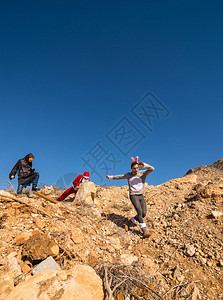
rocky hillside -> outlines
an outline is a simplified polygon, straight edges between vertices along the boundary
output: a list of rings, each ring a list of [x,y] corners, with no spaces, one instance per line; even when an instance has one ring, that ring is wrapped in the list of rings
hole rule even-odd
[[[185,176],[191,174],[196,174],[198,177],[199,181],[203,182],[204,181],[214,181],[218,182],[219,180],[219,178],[223,177],[223,158],[219,160],[210,165],[203,165],[196,168],[193,168],[188,171]]]
[[[146,186],[144,195],[147,203],[148,211],[146,220],[151,234],[149,238],[143,239],[138,227],[128,228],[126,224],[129,218],[135,214],[128,196],[128,187],[104,187],[96,186],[96,192],[91,203],[87,194],[85,199],[74,199],[71,195],[66,201],[56,204],[27,192],[18,198],[14,191],[0,192],[0,299],[96,299],[127,299],[223,299],[223,229],[222,225],[223,213],[223,159],[211,165],[192,169],[183,177],[171,180],[158,186]],[[40,192],[55,200],[61,192],[57,187],[44,187]],[[40,263],[45,263],[46,270],[39,273]],[[45,259],[51,259],[50,263]]]

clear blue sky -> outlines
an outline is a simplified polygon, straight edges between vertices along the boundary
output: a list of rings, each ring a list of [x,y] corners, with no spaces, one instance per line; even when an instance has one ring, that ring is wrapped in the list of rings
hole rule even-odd
[[[190,168],[205,164],[210,164],[222,157],[223,141],[222,137],[223,85],[223,40],[222,1],[216,1],[78,1],[28,1],[0,0],[0,87],[1,109],[0,128],[1,132],[0,163],[0,183],[2,184],[17,160],[32,152],[35,156],[33,165],[40,172],[40,182],[49,185],[64,181],[67,186],[75,174],[81,174],[86,170],[90,172],[91,178],[96,184],[123,185],[125,181],[110,181],[104,178],[105,174],[122,174],[130,170],[130,157],[139,155],[141,160],[155,166],[155,171],[146,178],[149,184],[157,185],[170,179],[183,176]],[[12,183],[17,187],[17,180]]]

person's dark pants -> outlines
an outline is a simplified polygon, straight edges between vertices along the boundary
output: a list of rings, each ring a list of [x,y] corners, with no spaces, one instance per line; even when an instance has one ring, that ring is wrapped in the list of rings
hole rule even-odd
[[[142,194],[140,195],[130,195],[130,199],[137,213],[138,214],[134,217],[136,221],[137,221],[142,224],[143,223],[144,223],[143,219],[146,215],[147,211],[147,208],[145,200],[143,195]]]
[[[25,180],[26,178],[22,178],[22,183],[18,185],[17,194],[21,194],[24,187],[28,186],[32,184],[32,186],[37,186],[39,178],[39,173],[36,172],[34,173],[28,177],[27,178],[27,180]]]

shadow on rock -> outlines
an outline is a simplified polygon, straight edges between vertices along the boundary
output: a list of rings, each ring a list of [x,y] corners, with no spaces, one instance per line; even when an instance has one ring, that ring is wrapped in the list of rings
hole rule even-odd
[[[125,225],[127,224],[128,220],[128,218],[124,217],[124,216],[113,213],[108,214],[104,213],[103,212],[102,216],[116,224],[119,227],[125,229]]]
[[[124,216],[113,213],[108,214],[104,213],[103,212],[102,216],[107,218],[109,220],[116,224],[119,227],[126,230],[126,227],[128,223],[128,218],[124,217]],[[131,227],[126,231],[130,231],[134,234],[141,235],[141,232],[138,227]]]

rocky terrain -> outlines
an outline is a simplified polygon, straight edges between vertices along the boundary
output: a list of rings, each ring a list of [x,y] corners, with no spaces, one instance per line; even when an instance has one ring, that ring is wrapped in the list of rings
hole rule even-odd
[[[223,214],[223,158],[209,166],[202,166],[188,171],[184,176],[156,186],[147,185],[144,192],[148,210],[146,220],[151,236],[144,240],[138,227],[128,228],[126,224],[129,218],[135,213],[128,196],[128,187],[96,187],[93,198],[89,200],[89,192],[83,191],[82,198],[69,197],[65,202],[53,203],[27,191],[19,198],[12,189],[0,192],[0,299],[95,299],[127,299],[223,299],[223,228],[222,224]],[[58,188],[45,186],[40,192],[55,200],[62,191]],[[38,272],[41,263],[50,258],[52,259],[49,270]]]

